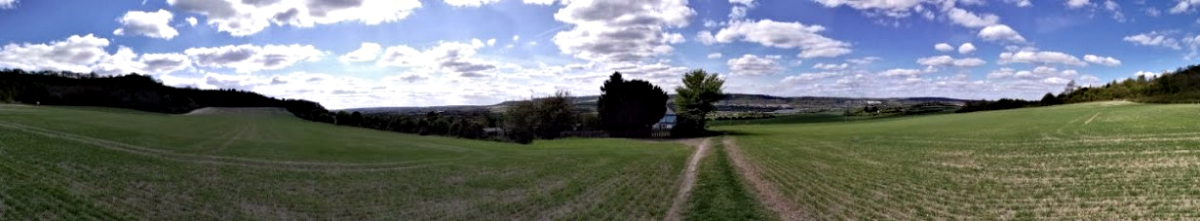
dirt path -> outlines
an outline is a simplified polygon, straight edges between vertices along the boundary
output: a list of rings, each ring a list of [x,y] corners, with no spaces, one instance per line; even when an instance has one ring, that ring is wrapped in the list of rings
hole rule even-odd
[[[696,150],[690,158],[685,169],[679,190],[664,220],[673,221],[682,220],[682,214],[685,209],[686,203],[695,184],[701,159],[707,154],[710,144],[711,139],[704,139],[703,141],[697,142],[694,140],[684,141],[685,144],[691,145],[696,147]]]
[[[733,137],[727,137],[722,141],[728,156],[734,164],[741,176],[755,188],[757,197],[765,206],[783,220],[814,220],[808,216],[782,194],[773,184],[761,177],[759,172],[743,155],[740,149],[737,145]]]

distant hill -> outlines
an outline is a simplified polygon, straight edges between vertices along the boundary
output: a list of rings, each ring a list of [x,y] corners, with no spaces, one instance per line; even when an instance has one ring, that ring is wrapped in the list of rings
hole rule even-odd
[[[962,105],[969,100],[937,97],[889,98],[857,98],[835,97],[781,97],[768,95],[748,94],[727,94],[725,98],[716,104],[719,111],[753,111],[768,112],[780,110],[795,109],[812,111],[817,110],[825,110],[842,109],[852,107],[861,107],[867,105],[892,106],[909,106],[924,103],[943,103],[951,105]],[[486,111],[495,112],[503,111],[505,107],[512,105],[518,101],[507,101],[491,105],[470,105],[415,107],[378,107],[343,109],[342,111],[352,112],[357,111],[364,114],[394,113],[401,114],[411,114],[433,112]],[[599,95],[573,97],[578,108],[592,111],[596,110]],[[674,95],[669,95],[669,102],[674,99]]]

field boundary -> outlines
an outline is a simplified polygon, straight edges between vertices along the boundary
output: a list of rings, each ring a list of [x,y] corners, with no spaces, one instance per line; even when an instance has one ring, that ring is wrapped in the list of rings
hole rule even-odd
[[[779,218],[783,220],[814,220],[801,210],[784,196],[774,184],[761,177],[759,172],[744,156],[733,137],[727,136],[723,140],[724,148],[729,158],[733,163],[741,176],[754,187],[757,197],[761,203],[774,213]]]
[[[707,153],[711,144],[711,139],[705,139],[694,145],[696,149],[688,161],[682,177],[679,190],[664,220],[673,221],[682,220],[682,212],[686,209],[685,206],[695,185],[701,160]],[[683,142],[692,146],[691,142]]]

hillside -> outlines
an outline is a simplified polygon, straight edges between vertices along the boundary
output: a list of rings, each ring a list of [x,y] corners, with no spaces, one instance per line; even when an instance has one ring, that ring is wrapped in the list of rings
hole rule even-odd
[[[0,202],[0,220],[48,219],[53,220],[217,220],[334,219],[369,220],[397,218],[420,220],[481,220],[501,217],[524,220],[565,220],[598,219],[620,220],[663,219],[673,198],[689,149],[675,142],[653,142],[613,139],[578,139],[546,141],[525,145],[402,134],[310,122],[286,115],[234,114],[175,115],[107,108],[0,105]]]
[[[783,214],[796,214],[817,220],[908,220],[941,219],[993,220],[1000,219],[1068,219],[1072,220],[1165,219],[1200,216],[1200,204],[1188,203],[1200,200],[1200,192],[1196,192],[1194,174],[1200,173],[1200,131],[1199,105],[1156,105],[1116,101],[973,113],[839,122],[822,121],[808,124],[786,124],[721,126],[716,129],[744,135],[727,137],[726,147],[734,161],[743,161],[752,172],[742,174],[768,194],[760,197],[775,200],[772,209]]]

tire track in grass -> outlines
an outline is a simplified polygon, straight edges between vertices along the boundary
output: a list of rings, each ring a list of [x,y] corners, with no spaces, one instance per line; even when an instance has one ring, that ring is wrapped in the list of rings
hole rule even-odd
[[[1089,124],[1101,114],[1103,112],[1097,112],[1090,118],[1086,121],[1085,122],[1083,125],[1087,125]]]
[[[801,210],[792,202],[788,200],[776,186],[760,176],[757,168],[753,167],[743,154],[732,137],[727,137],[723,139],[724,148],[728,153],[727,155],[736,167],[738,171],[754,188],[758,198],[766,207],[775,213],[781,220],[814,220]]]
[[[681,214],[685,208],[686,203],[692,190],[695,185],[699,164],[701,160],[708,151],[710,145],[711,139],[705,139],[694,146],[697,148],[687,163],[681,182],[679,190],[664,220],[673,221],[682,220],[682,216]],[[684,142],[688,144],[693,142]]]

